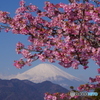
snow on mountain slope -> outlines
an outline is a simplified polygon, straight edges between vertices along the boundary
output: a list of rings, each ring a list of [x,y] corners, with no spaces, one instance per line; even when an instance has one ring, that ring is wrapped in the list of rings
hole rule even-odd
[[[57,83],[65,87],[70,85],[74,85],[72,84],[76,85],[77,83],[77,85],[81,83],[79,82],[83,83],[84,82],[80,79],[67,73],[64,71],[53,65],[51,64],[44,63],[40,64],[34,67],[29,70],[24,72],[24,73],[16,75],[17,76],[13,78],[17,78],[22,80],[26,79],[36,83],[39,83],[47,80],[52,82]]]

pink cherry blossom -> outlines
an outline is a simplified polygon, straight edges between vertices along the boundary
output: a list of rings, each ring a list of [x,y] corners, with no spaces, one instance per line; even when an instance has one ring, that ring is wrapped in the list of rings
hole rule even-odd
[[[32,11],[33,12],[37,10],[38,9],[34,4],[33,6],[32,4],[28,6]]]
[[[84,69],[87,69],[88,67],[89,66],[84,66]]]
[[[24,6],[25,5],[25,1],[23,0],[20,1],[20,6]]]
[[[21,51],[21,54],[26,58],[30,58],[31,54],[28,50],[24,49]]]
[[[100,68],[97,69],[97,70],[100,75]]]
[[[27,10],[26,7],[20,7],[16,10],[16,14],[23,13]]]
[[[21,59],[18,61],[13,61],[15,62],[14,65],[15,66],[17,67],[15,68],[21,69],[25,64],[25,62]]]
[[[0,11],[0,23],[1,23],[0,27],[0,31],[5,30],[6,32],[10,31],[15,34],[25,35],[29,37],[27,39],[30,44],[29,43],[26,47],[20,42],[19,41],[16,45],[16,50],[17,54],[21,54],[24,58],[14,62],[14,66],[18,68],[22,68],[23,66],[28,65],[30,66],[32,62],[39,59],[43,61],[48,61],[52,63],[57,61],[60,65],[66,68],[70,68],[71,67],[75,69],[78,69],[82,65],[84,70],[85,69],[89,68],[88,64],[90,59],[92,59],[96,64],[100,66],[100,14],[100,7],[95,5],[93,2],[89,2],[88,0],[84,0],[84,3],[78,2],[78,0],[69,0],[70,2],[71,3],[67,4],[62,3],[54,4],[50,2],[45,2],[44,11],[40,10],[39,8],[32,4],[28,5],[25,5],[25,1],[21,0],[20,3],[20,7],[16,9],[16,14],[14,17],[10,17],[10,13],[4,11]],[[89,77],[90,83],[97,82],[97,84],[87,84],[81,85],[77,88],[81,91],[86,90],[84,91],[88,91],[97,87],[100,87],[100,78],[98,75],[94,78]],[[47,94],[49,95],[47,99],[52,99],[52,97],[56,98],[56,95]],[[96,69],[100,75],[100,68]],[[62,94],[62,98],[63,98],[67,96]],[[67,97],[71,99],[71,98],[68,94]]]

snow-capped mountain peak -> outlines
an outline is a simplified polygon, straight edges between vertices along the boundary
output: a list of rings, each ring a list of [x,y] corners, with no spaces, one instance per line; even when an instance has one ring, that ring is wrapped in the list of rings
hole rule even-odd
[[[38,83],[48,80],[49,81],[53,81],[51,82],[57,83],[61,85],[62,84],[66,84],[68,86],[69,83],[71,85],[73,81],[73,84],[80,82],[82,82],[82,80],[76,77],[69,74],[55,66],[51,64],[43,63],[41,64],[40,64],[32,68],[27,71],[23,72],[25,73],[19,74],[15,77],[13,78],[17,78],[22,80],[26,79],[32,81],[36,83]]]

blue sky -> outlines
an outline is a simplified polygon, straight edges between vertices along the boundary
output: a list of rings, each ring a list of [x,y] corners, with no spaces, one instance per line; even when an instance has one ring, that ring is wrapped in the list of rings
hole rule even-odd
[[[20,59],[21,56],[16,54],[15,49],[16,43],[20,41],[21,42],[25,44],[26,45],[28,44],[27,37],[28,36],[21,35],[17,35],[10,32],[9,33],[5,33],[4,31],[0,32],[0,78],[3,78],[3,76],[15,75],[16,74],[21,73],[41,63],[43,63],[39,60],[32,63],[32,66],[26,66],[21,69],[18,69],[13,66],[13,61],[16,60]],[[56,63],[52,63],[55,65],[68,73],[80,78],[84,80],[88,80],[88,77],[93,77],[98,74],[97,71],[98,66],[92,61],[90,61],[89,66],[91,67],[86,70],[83,70],[81,65],[78,70],[76,70],[71,68],[67,69],[64,68]],[[19,1],[21,0],[0,0],[0,10],[5,11],[6,11],[10,12],[12,17],[15,15],[15,11],[19,6]],[[27,5],[28,4],[31,3],[37,6],[41,9],[43,8],[45,0],[26,0]],[[57,3],[61,2],[64,3],[68,3],[67,0],[48,0],[53,3]]]

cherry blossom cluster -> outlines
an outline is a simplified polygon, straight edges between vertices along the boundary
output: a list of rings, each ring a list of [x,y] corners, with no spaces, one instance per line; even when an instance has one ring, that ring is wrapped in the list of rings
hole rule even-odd
[[[91,77],[89,78],[90,83],[92,83],[92,84],[83,84],[83,85],[81,85],[77,88],[79,91],[90,91],[90,90],[94,90],[95,88],[100,88],[100,75],[95,76],[95,78],[92,78]],[[93,84],[93,83],[95,83]]]
[[[79,3],[77,2],[81,0],[68,0],[72,3],[68,4],[61,3],[55,4],[51,3],[47,1],[45,2],[44,11],[42,11],[36,6],[32,4],[28,5],[26,5],[24,0],[20,0],[20,6],[16,11],[16,15],[12,18],[11,16],[10,18],[10,13],[5,11],[0,11],[0,30],[5,30],[6,32],[10,31],[15,34],[20,34],[29,36],[28,37],[28,42],[30,42],[30,45],[26,46],[23,43],[19,42],[16,45],[16,50],[17,54],[21,54],[22,56],[23,57],[19,60],[15,60],[14,62],[14,66],[18,68],[22,68],[23,66],[28,65],[30,66],[32,62],[39,59],[43,61],[48,61],[52,63],[56,61],[62,66],[66,68],[70,68],[71,67],[75,69],[79,69],[79,65],[83,66],[83,70],[89,68],[88,64],[90,59],[95,60],[96,64],[100,66],[100,11],[99,2],[97,2],[97,6],[92,3],[89,2],[89,0],[82,0],[85,2],[83,3]],[[94,85],[82,85],[77,89],[82,90],[88,90],[95,87],[99,87],[100,85],[100,76],[96,76],[96,78],[90,78],[91,83],[92,82],[98,82],[98,84]],[[96,69],[100,75],[100,68]],[[98,0],[92,0],[96,2]]]
[[[16,50],[18,54],[22,54],[23,58],[21,58],[21,61],[15,61],[15,65],[20,68],[27,64],[25,60],[26,59],[28,59],[29,63],[33,62],[35,60],[39,59],[43,61],[47,61],[52,62],[58,61],[60,65],[64,66],[66,68],[73,67],[74,69],[78,69],[79,65],[82,65],[84,69],[88,68],[88,61],[89,59],[93,59],[99,66],[100,64],[100,57],[99,55],[100,51],[99,46],[100,48],[100,27],[99,25],[100,21],[100,17],[99,13],[100,7],[96,7],[92,4],[87,2],[85,3],[79,3],[75,2],[70,4],[58,3],[60,4],[53,4],[49,2],[45,2],[45,4],[44,11],[39,10],[36,6],[31,4],[27,6],[25,5],[25,1],[23,0],[20,2],[20,6],[16,11],[16,15],[12,18],[10,17],[8,12],[6,12],[0,11],[0,22],[5,24],[6,22],[7,26],[0,25],[0,29],[5,28],[6,32],[11,31],[15,34],[19,34],[28,35],[28,40],[31,44],[26,47],[25,46],[20,48],[20,43],[16,43]],[[38,15],[34,17],[34,13]],[[23,64],[19,62],[23,61]]]
[[[91,76],[89,79],[91,83],[96,82],[100,83],[100,75],[96,75],[98,76],[95,76],[95,78],[91,78]]]
[[[75,96],[71,97],[69,93],[52,93],[54,94],[45,93],[45,95],[44,100],[69,100],[73,98],[74,99],[76,99],[80,96]]]
[[[96,83],[98,84],[84,84],[79,86],[78,89],[80,91],[87,91],[94,90],[96,88],[100,88],[100,83]]]

